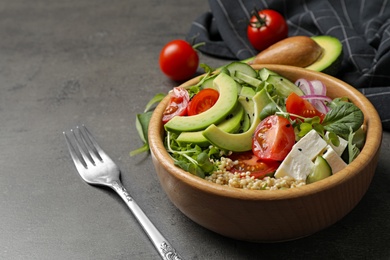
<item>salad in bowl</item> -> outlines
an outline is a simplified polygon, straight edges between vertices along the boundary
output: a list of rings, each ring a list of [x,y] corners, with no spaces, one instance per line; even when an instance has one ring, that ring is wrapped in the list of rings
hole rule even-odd
[[[165,132],[165,147],[177,166],[193,174],[212,182],[238,188],[263,190],[289,188],[316,182],[337,173],[356,158],[364,144],[365,136],[363,124],[364,120],[363,112],[346,97],[331,98],[327,96],[327,89],[325,84],[319,80],[298,79],[294,82],[267,68],[257,70],[245,63],[234,62],[222,68],[216,73],[209,69],[196,84],[176,87],[168,94],[170,100],[163,113],[162,121]]]
[[[361,93],[351,86],[329,75],[291,66],[275,65],[251,65],[232,63],[217,71],[207,70],[205,74],[188,81],[173,89],[167,94],[161,94],[147,105],[147,112],[137,115],[137,126],[146,145],[132,154],[150,150],[152,159],[158,179],[169,200],[184,214],[199,225],[225,236],[241,240],[256,242],[270,242],[290,240],[310,235],[335,223],[354,208],[366,192],[376,169],[382,134],[381,121],[374,107]],[[151,111],[157,100],[159,104]]]

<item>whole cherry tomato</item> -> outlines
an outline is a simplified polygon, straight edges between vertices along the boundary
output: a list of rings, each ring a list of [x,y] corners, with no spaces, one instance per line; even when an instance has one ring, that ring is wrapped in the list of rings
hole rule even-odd
[[[251,150],[246,152],[233,153],[228,157],[231,159],[239,162],[229,171],[236,172],[250,172],[250,176],[258,179],[262,179],[267,176],[272,176],[279,166],[281,162],[275,161],[264,161],[255,156]]]
[[[196,94],[191,100],[188,107],[188,115],[190,116],[202,113],[212,107],[217,101],[219,97],[219,92],[216,90],[209,88],[205,88],[207,89],[203,89]]]
[[[281,14],[276,11],[268,9],[263,10],[254,12],[250,20],[249,24],[247,28],[247,35],[249,40],[252,45],[256,50],[261,51],[267,48],[273,44],[287,37],[288,33],[288,27],[286,22],[284,18]]]
[[[289,120],[281,116],[275,115],[271,115],[262,120],[258,126],[255,131],[252,142],[252,150],[255,155],[259,158],[263,160],[282,161],[287,155],[291,150],[295,142],[295,134],[293,126],[290,124]]]
[[[176,115],[182,116],[186,116],[187,114],[187,109],[189,101],[189,95],[187,91],[183,88],[179,87],[175,87],[171,93],[170,94],[170,100],[168,105],[164,111],[163,114],[162,121],[164,125],[166,123]]]
[[[195,49],[187,42],[183,40],[173,40],[164,46],[160,54],[159,61],[160,68],[164,74],[173,80],[178,81],[182,81],[190,79],[195,73],[198,67],[199,63],[199,58],[197,53]]]
[[[304,99],[293,92],[287,97],[286,102],[286,109],[288,113],[290,113],[301,116],[305,118],[311,118],[315,116],[319,117],[321,121],[324,119],[325,115],[316,109],[309,101]],[[291,116],[291,119],[295,119],[297,117]]]

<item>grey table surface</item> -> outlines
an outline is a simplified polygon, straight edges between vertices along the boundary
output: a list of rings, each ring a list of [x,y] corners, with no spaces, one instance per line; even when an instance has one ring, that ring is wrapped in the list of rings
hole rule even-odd
[[[130,157],[129,151],[141,146],[134,124],[135,117],[155,93],[166,92],[176,84],[165,77],[158,68],[158,55],[164,44],[171,40],[184,37],[194,19],[209,8],[207,1],[146,0],[142,1],[102,0],[53,1],[45,0],[1,0],[0,5],[0,218],[0,259],[160,259],[148,238],[120,198],[110,190],[90,186],[82,181],[70,159],[62,132],[81,124],[86,124],[104,148],[121,167],[123,182],[140,206],[185,259],[390,259],[390,134],[385,131],[377,171],[368,192],[353,211],[336,224],[309,237],[289,242],[270,244],[256,244],[226,238],[205,229],[190,220],[172,205],[158,183],[150,157],[146,155]],[[201,55],[201,61],[212,66],[222,65],[225,61]]]

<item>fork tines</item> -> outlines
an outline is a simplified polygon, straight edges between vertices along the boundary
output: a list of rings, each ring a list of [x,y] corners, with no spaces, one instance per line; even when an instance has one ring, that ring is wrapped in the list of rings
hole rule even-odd
[[[86,168],[90,166],[95,165],[97,161],[102,161],[101,155],[103,152],[87,128],[83,124],[81,127],[77,126],[75,132],[72,128],[70,131],[71,132],[69,136],[64,131],[63,133],[65,137],[68,147],[69,151],[74,162],[77,168],[81,166],[81,165]]]

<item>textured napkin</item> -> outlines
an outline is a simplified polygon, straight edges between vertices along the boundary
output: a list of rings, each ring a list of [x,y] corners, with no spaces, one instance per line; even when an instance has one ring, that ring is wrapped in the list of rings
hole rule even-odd
[[[390,1],[376,0],[277,0],[267,1],[241,0],[235,1],[209,0],[210,11],[200,15],[191,25],[187,40],[194,44],[203,42],[207,43],[198,49],[203,53],[221,58],[242,60],[258,54],[251,46],[246,35],[246,28],[253,9],[273,9],[281,13],[287,20],[289,28],[289,36],[302,35],[310,36],[319,35],[329,35],[337,38],[343,43],[343,61],[340,71],[336,77],[359,89],[375,106],[380,116],[385,130],[390,130]]]

